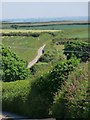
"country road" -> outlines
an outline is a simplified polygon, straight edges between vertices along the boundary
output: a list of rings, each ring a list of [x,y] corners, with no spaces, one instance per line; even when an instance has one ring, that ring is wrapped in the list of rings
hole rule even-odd
[[[43,46],[38,49],[38,53],[36,57],[30,62],[28,64],[27,68],[30,68],[36,63],[43,53],[43,50],[46,45],[45,43]]]

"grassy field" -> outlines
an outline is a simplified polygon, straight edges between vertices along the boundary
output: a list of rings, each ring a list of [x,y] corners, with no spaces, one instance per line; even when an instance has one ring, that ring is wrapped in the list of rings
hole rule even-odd
[[[13,30],[11,29],[6,29],[0,30],[0,34],[1,32],[4,33],[12,33],[10,32],[17,33],[19,32],[24,33],[30,33],[28,32],[35,33],[40,33],[39,37],[25,36],[2,36],[2,43],[6,46],[10,46],[13,51],[15,52],[22,58],[28,62],[32,60],[36,55],[39,48],[40,47],[44,44],[48,44],[52,39],[57,39],[55,40],[59,39],[60,40],[62,38],[66,38],[64,39],[70,38],[87,39],[88,37],[88,32],[87,25],[54,25],[54,30],[50,25],[48,26],[38,26],[37,29],[38,29],[37,31],[35,27],[33,27],[34,30],[29,29],[28,31],[25,27],[25,29],[21,28],[23,29],[16,29],[18,30],[14,29]],[[55,33],[55,35],[54,36],[50,34],[47,33],[51,32],[49,33]],[[48,30],[45,30],[46,29]]]
[[[31,37],[21,36],[23,37],[19,36],[9,36],[11,37],[6,36],[2,39],[2,43],[6,46],[12,47],[11,48],[12,50],[17,53],[20,57],[29,62],[30,61],[34,58],[37,54],[38,49],[44,44],[50,41],[51,39],[51,35],[47,34],[44,34],[40,35],[38,38],[36,37],[37,38],[33,37],[29,36]]]

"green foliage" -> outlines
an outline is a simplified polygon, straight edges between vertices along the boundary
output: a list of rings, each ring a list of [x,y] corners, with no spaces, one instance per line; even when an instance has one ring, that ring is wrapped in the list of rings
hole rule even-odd
[[[40,58],[38,61],[43,62],[52,63],[52,64],[57,62],[60,61],[64,60],[65,58],[65,57],[61,51],[62,50],[58,50],[57,52],[57,49],[52,47],[52,49],[45,51],[45,52]],[[56,45],[56,47],[57,47],[57,46]]]
[[[8,112],[12,112],[25,115],[26,112],[27,114],[28,108],[27,97],[30,91],[30,88],[31,80],[16,80],[18,81],[10,82],[2,82],[2,87],[3,85],[2,92],[2,99],[3,103],[2,104],[2,109],[8,111]]]
[[[52,92],[57,92],[58,88],[62,87],[61,86],[68,77],[68,75],[69,75],[71,71],[73,71],[78,64],[79,64],[79,60],[76,58],[74,57],[70,59],[69,60],[58,63],[51,72],[50,75],[51,80],[54,86],[54,90],[53,88],[54,91]]]
[[[3,74],[2,79],[3,81],[7,81],[10,82],[8,81],[22,80],[28,77],[29,73],[29,71],[26,67],[26,62],[19,58],[15,53],[10,50],[10,48],[2,46],[2,52],[1,50],[2,54],[2,64]]]
[[[76,57],[81,59],[81,61],[85,61],[84,62],[90,59],[90,51],[89,53],[90,49],[90,43],[87,42],[75,41],[70,42],[70,41],[66,43],[65,46],[64,53],[67,57],[67,59],[70,59],[72,55],[75,55]]]
[[[89,119],[89,112],[90,108],[89,97],[89,90],[88,85],[89,83],[87,75],[88,77],[88,65],[87,67],[84,63],[84,65],[80,64],[82,65],[79,65],[73,73],[69,75],[68,79],[62,87],[61,90],[59,90],[57,95],[56,95],[52,106],[51,109],[53,116],[53,117],[58,118],[76,118]]]
[[[34,81],[33,82],[31,85],[31,92],[29,96],[29,104],[33,109],[33,113],[31,108],[29,111],[32,116],[34,116],[38,117],[39,116],[44,116],[42,117],[48,116],[49,112],[49,109],[53,102],[53,97],[54,99],[55,94],[58,90],[59,89],[60,89],[62,84],[65,82],[66,78],[68,78],[69,73],[74,70],[74,69],[77,65],[79,61],[77,59],[73,58],[71,60],[58,63],[53,69],[53,70],[46,74],[47,75],[42,76]],[[32,98],[34,100],[34,104],[32,100]],[[41,104],[37,103],[40,101]]]
[[[16,81],[15,84],[15,89],[14,88],[14,87],[9,88],[9,86],[8,84],[8,89],[11,91],[9,92],[8,93],[7,86],[7,85],[5,86],[6,88],[3,88],[3,110],[7,110],[13,112],[19,113],[21,114],[28,115],[35,118],[44,117],[49,117],[49,109],[53,102],[54,97],[57,91],[61,88],[61,83],[62,85],[65,81],[66,79],[66,75],[68,79],[68,74],[74,69],[78,62],[78,60],[74,58],[70,60],[58,63],[53,69],[53,70],[48,73],[44,75],[42,75],[38,78],[34,80],[30,83],[29,89],[28,90],[26,85],[21,88],[22,87],[21,86],[25,84],[25,83],[22,82],[21,84],[16,84]],[[18,90],[14,93],[12,92],[17,88],[17,89],[22,88],[20,89],[22,90]],[[24,94],[18,94],[22,92],[19,91],[25,91],[22,93]],[[17,111],[16,107],[19,108]],[[25,93],[25,98],[24,96]],[[14,104],[16,103],[17,105]],[[65,78],[64,76],[65,74]],[[11,82],[10,84],[12,84]],[[26,91],[23,90],[25,90],[26,89]],[[14,86],[14,83],[13,84]],[[21,105],[22,104],[24,105]]]

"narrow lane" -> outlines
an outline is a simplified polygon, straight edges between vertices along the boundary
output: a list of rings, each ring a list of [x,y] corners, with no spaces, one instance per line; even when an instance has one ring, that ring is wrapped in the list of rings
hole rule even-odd
[[[38,53],[36,57],[30,62],[28,64],[27,68],[30,68],[36,63],[43,53],[44,48],[46,45],[45,43],[43,46],[38,49]]]

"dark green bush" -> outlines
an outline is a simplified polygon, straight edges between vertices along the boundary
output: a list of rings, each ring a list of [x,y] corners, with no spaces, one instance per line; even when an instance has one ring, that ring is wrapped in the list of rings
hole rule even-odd
[[[80,60],[85,62],[89,60],[90,58],[90,51],[89,53],[90,49],[90,43],[86,42],[76,41],[71,41],[73,42],[68,41],[65,45],[64,53],[67,57],[67,59],[70,59],[72,55],[75,55],[76,57],[82,59]]]
[[[22,80],[27,78],[29,74],[29,70],[27,69],[26,62],[19,58],[16,54],[17,53],[12,52],[10,49],[10,48],[2,46],[2,51],[1,49],[2,57],[2,68],[3,72],[2,79],[3,81],[7,81],[10,82],[8,81]]]

